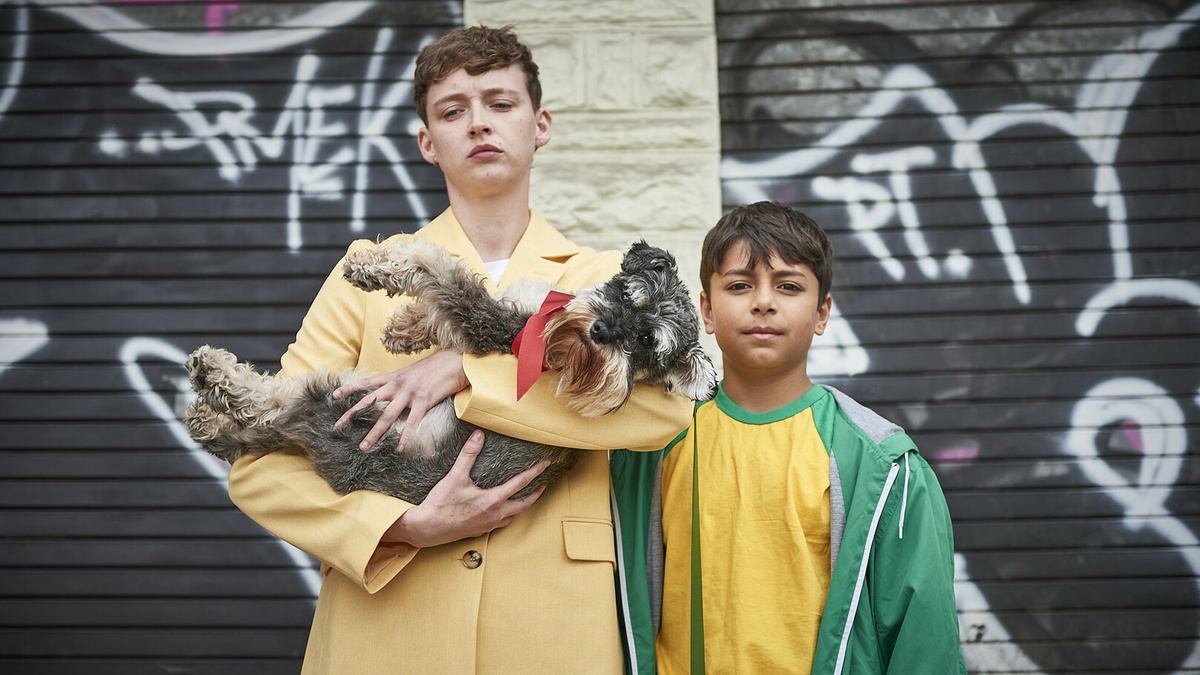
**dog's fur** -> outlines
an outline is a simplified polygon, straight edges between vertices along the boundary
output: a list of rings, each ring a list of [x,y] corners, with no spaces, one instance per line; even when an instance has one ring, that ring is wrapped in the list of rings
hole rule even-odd
[[[353,369],[336,375],[323,371],[291,379],[261,374],[226,351],[205,345],[192,353],[186,365],[197,397],[184,418],[190,435],[209,452],[231,463],[242,455],[298,447],[305,450],[320,475],[340,494],[366,488],[418,504],[449,471],[475,426],[456,419],[452,396],[431,408],[401,453],[394,452],[405,421],[402,416],[368,453],[357,447],[386,405],[378,402],[360,411],[340,430],[333,423],[371,392],[362,389],[335,401],[330,394],[338,387],[370,375]],[[655,383],[698,400],[709,400],[716,391],[716,371],[697,341],[699,319],[669,253],[638,240],[626,251],[621,272],[610,280],[584,288],[546,325],[544,366],[560,373],[558,390],[570,408],[587,417],[618,410],[630,396],[634,383]],[[537,310],[550,287],[522,283],[498,298],[489,294],[478,275],[434,245],[415,238],[394,246],[385,244],[353,254],[344,264],[344,277],[359,288],[406,295],[413,299],[396,310],[384,332],[384,346],[394,353],[414,353],[438,344],[472,354],[511,353],[515,336]],[[553,482],[569,471],[584,451],[543,445],[489,432],[470,476],[481,489],[497,486],[544,458],[551,465],[512,498],[519,498]]]

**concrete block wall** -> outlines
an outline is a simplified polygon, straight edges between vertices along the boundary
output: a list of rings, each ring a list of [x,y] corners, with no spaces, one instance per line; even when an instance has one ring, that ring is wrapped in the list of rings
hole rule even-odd
[[[576,242],[598,248],[622,248],[637,236],[673,251],[680,263],[684,278],[695,295],[700,290],[697,277],[700,242],[721,214],[720,138],[714,9],[710,0],[668,0],[647,3],[641,0],[467,0],[464,4],[464,25],[513,25],[540,65],[545,105],[554,119],[553,138],[536,156],[531,198],[534,208]]]

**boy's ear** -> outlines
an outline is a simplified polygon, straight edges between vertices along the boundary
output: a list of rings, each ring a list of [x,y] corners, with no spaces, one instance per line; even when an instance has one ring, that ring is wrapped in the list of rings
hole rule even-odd
[[[698,342],[693,341],[685,349],[683,354],[673,368],[662,378],[664,387],[668,392],[677,391],[694,400],[707,401],[715,396],[717,389],[717,379],[715,367]]]
[[[702,320],[704,327],[706,333],[712,335],[715,331],[715,326],[713,320],[713,314],[710,300],[707,291],[702,290],[699,296],[699,300]]]
[[[817,309],[817,319],[814,328],[815,335],[823,335],[827,326],[827,324],[831,314],[832,298],[831,294],[827,294],[824,300]]]

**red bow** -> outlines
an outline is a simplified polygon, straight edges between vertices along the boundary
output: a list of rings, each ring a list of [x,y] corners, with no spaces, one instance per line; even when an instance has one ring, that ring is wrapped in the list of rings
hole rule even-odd
[[[546,344],[543,333],[551,316],[564,308],[574,296],[550,290],[537,312],[528,319],[525,325],[515,338],[512,345],[512,353],[518,357],[517,388],[518,401],[527,392],[545,369],[543,363]]]

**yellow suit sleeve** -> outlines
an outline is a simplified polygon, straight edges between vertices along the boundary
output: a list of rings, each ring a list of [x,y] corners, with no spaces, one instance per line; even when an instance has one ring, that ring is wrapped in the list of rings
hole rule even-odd
[[[417,548],[400,545],[380,546],[382,534],[412,505],[389,496],[362,490],[343,496],[335,491],[314,470],[311,462],[300,449],[259,455],[245,455],[233,464],[229,478],[229,496],[239,508],[266,529],[347,576],[372,594],[384,586],[415,556]],[[324,367],[336,371],[356,366],[363,336],[364,294],[343,281],[340,263],[328,277],[308,312],[294,342],[283,357],[281,375],[293,376]]]
[[[464,356],[464,368],[471,386],[456,396],[456,412],[459,418],[484,428],[534,442],[593,450],[624,449],[639,451],[658,451],[670,443],[691,421],[692,401],[685,396],[665,393],[660,386],[636,385],[627,403],[617,411],[597,417],[586,417],[569,410],[562,399],[556,396],[558,373],[544,372],[531,389],[518,401],[516,395],[516,356],[495,354],[480,357]],[[622,254],[615,251],[597,252],[587,249],[570,261],[559,287],[571,291],[610,278],[620,270]]]
[[[485,429],[536,442],[591,450],[626,449],[638,451],[657,451],[669,444],[690,421],[692,402],[682,395],[665,393],[659,386],[636,385],[630,398],[620,410],[597,417],[585,417],[570,410],[556,394],[558,374],[545,372],[519,402],[516,397],[516,358],[508,354],[464,358],[464,365],[471,387],[456,397],[456,412],[460,418]]]

